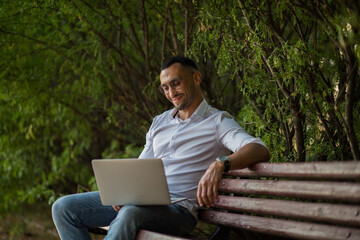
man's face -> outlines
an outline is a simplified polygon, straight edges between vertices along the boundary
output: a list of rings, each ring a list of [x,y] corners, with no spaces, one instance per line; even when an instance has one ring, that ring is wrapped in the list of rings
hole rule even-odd
[[[166,97],[169,101],[173,103],[173,104],[177,110],[184,110],[189,107],[192,103],[196,95],[195,82],[193,77],[193,73],[190,69],[182,67],[180,63],[176,63],[161,71],[160,76],[160,83]]]

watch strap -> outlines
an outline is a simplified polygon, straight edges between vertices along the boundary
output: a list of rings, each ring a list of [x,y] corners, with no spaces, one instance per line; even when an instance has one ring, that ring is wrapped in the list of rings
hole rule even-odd
[[[224,171],[225,172],[229,171],[230,169],[230,159],[226,156],[218,156],[220,157],[216,158],[216,161],[223,163],[225,168]]]

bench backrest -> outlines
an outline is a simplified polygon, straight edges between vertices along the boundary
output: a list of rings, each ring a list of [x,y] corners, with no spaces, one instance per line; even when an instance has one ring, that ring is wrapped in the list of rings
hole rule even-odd
[[[246,169],[231,171],[226,174],[219,184],[219,190],[220,196],[213,209],[203,209],[199,211],[199,219],[206,222],[241,229],[245,229],[263,233],[291,238],[304,239],[360,239],[360,162],[352,161],[344,162],[270,163],[258,163]]]

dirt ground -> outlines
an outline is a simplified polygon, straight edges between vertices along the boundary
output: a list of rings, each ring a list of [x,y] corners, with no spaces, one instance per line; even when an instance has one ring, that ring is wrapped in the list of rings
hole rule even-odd
[[[0,216],[0,240],[11,240],[15,239],[24,240],[35,240],[33,239],[42,240],[48,240],[59,239],[54,225],[51,218],[51,207],[45,203],[41,203],[36,205],[25,206],[21,213],[9,213],[4,216]]]
[[[50,210],[51,212],[51,207],[45,204],[41,207],[29,206],[27,212],[22,214],[18,213],[8,214],[4,216],[0,217],[0,240],[51,240],[60,239],[58,235],[55,227],[52,220]],[[103,239],[103,236],[98,236],[92,235],[92,240],[98,240]]]
[[[51,215],[51,206],[46,203],[41,203],[37,205],[33,205],[25,206],[22,213],[9,213],[4,216],[0,216],[0,240],[51,240],[60,239],[58,235],[55,227],[52,220]],[[194,235],[203,235],[205,229],[205,236],[213,231],[212,227],[206,226],[202,225],[196,230],[197,234]],[[103,239],[104,236],[98,235],[92,235],[92,240],[98,240]]]

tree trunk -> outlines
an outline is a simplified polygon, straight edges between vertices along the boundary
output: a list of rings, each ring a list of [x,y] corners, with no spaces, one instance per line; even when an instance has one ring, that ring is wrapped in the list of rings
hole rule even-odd
[[[360,160],[360,151],[359,146],[354,128],[354,121],[353,116],[354,108],[355,98],[355,94],[357,86],[357,75],[358,63],[350,48],[349,44],[346,48],[346,56],[348,57],[347,66],[348,82],[347,91],[345,97],[345,126],[347,136],[354,159]]]
[[[291,98],[288,100],[290,104],[291,113],[293,117],[294,126],[295,130],[296,150],[297,150],[297,160],[301,162],[305,162],[306,158],[306,154],[304,140],[305,139],[304,134],[304,129],[303,125],[304,121],[304,117],[302,113],[301,112],[299,102],[295,99]]]

